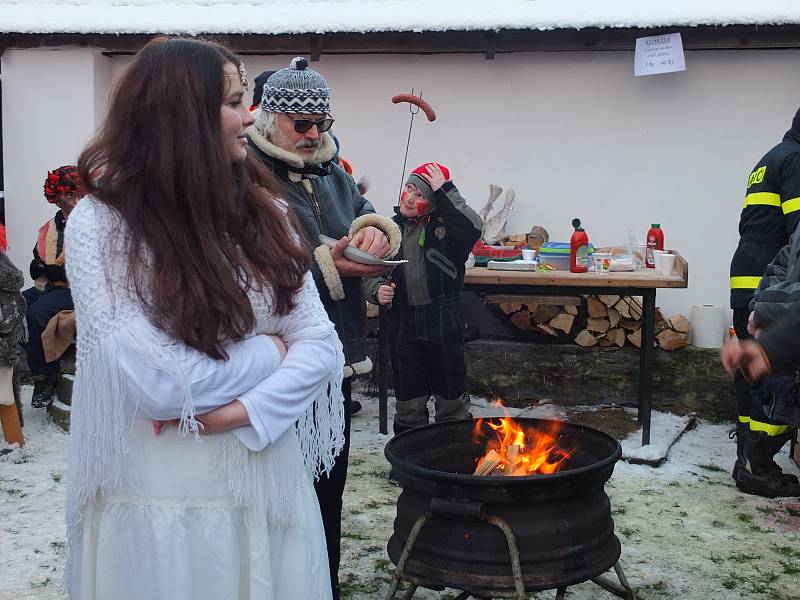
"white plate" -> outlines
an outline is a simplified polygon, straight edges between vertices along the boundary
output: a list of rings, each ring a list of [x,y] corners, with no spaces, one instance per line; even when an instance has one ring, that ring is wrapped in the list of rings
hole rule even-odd
[[[372,265],[394,266],[407,263],[409,260],[385,260],[367,253],[353,246],[347,245],[343,252],[344,257],[350,260],[361,264]],[[319,234],[319,238],[321,242],[331,247],[335,246],[339,241],[323,234]]]

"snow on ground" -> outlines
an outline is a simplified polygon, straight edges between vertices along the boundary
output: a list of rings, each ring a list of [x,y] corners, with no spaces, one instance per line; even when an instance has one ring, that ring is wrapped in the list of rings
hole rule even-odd
[[[727,426],[702,423],[679,438],[661,468],[619,462],[607,487],[611,500],[617,533],[623,545],[621,563],[640,600],[682,599],[723,600],[743,599],[784,600],[800,598],[800,503],[796,500],[770,500],[738,493],[729,475],[735,455],[735,443],[727,438]],[[67,436],[51,425],[44,411],[29,408],[30,388],[25,388],[27,446],[0,458],[0,600],[46,600],[67,598],[60,590],[64,556],[64,482]],[[357,395],[365,409],[354,417],[350,469],[345,499],[342,576],[345,599],[374,600],[385,597],[393,568],[384,550],[391,531],[399,489],[388,482],[389,466],[382,453],[389,436],[378,434],[377,401]],[[568,588],[568,600],[602,600],[613,597],[589,582]],[[526,411],[524,416],[557,417],[561,413],[551,405]],[[452,599],[456,594],[418,591],[414,599]],[[478,398],[473,405],[475,414],[488,414],[494,409]],[[784,469],[798,472],[785,453],[777,458]],[[554,592],[541,592],[531,598],[553,598]]]

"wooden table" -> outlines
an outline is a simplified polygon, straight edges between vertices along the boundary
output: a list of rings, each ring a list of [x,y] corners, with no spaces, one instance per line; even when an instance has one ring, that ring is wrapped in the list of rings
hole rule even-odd
[[[464,290],[480,294],[577,296],[595,294],[602,294],[626,296],[641,296],[643,301],[638,398],[638,421],[642,428],[642,446],[650,443],[651,396],[654,360],[656,290],[660,288],[686,288],[688,284],[688,264],[678,252],[671,251],[676,257],[674,274],[665,278],[649,268],[634,272],[614,272],[599,276],[592,273],[574,273],[562,271],[505,271],[474,267],[466,270]]]

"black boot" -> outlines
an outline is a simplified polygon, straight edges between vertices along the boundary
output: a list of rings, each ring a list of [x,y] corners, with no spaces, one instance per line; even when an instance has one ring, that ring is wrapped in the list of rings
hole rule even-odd
[[[35,382],[31,403],[34,408],[44,408],[50,405],[54,399],[55,386],[42,381]]]
[[[783,481],[775,472],[772,466],[768,435],[764,432],[748,431],[743,434],[744,442],[744,462],[738,470],[736,478],[736,486],[743,492],[769,498],[800,496],[800,484]]]
[[[770,461],[773,468],[773,472],[783,481],[789,483],[798,484],[798,479],[795,475],[783,472],[780,467],[774,460],[774,456],[778,453],[785,443],[791,438],[792,430],[790,429],[783,434],[776,436],[772,436],[768,437],[769,450],[770,454]]]
[[[745,461],[744,452],[745,436],[745,432],[749,431],[749,424],[739,422],[735,430],[731,430],[729,434],[730,439],[736,438],[737,452],[737,458],[734,465],[732,473],[732,478],[736,480],[738,471]]]

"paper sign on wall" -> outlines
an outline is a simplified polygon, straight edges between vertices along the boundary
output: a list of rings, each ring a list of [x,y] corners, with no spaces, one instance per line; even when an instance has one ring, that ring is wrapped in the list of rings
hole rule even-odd
[[[665,35],[637,38],[635,46],[635,55],[634,76],[640,76],[685,71],[685,60],[682,41],[680,32]]]

